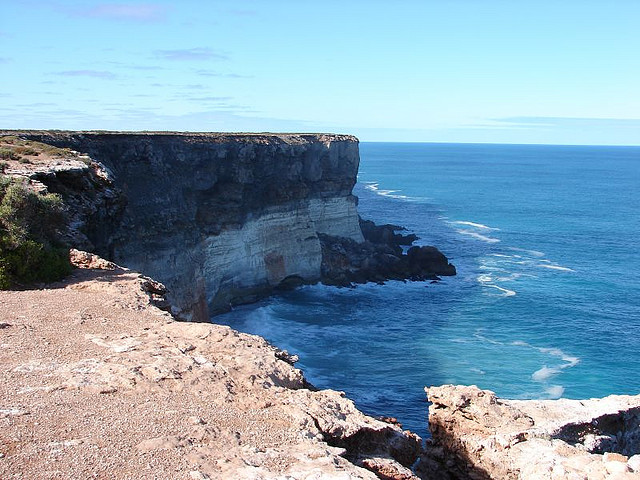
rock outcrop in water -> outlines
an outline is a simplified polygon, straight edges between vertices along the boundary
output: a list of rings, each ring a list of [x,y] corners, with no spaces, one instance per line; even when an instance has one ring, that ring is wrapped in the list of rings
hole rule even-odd
[[[354,283],[381,282],[388,280],[438,280],[440,276],[451,276],[456,274],[456,269],[438,249],[432,246],[411,246],[405,254],[403,248],[411,245],[417,238],[415,234],[403,235],[396,232],[404,229],[394,225],[376,225],[371,221],[360,219],[360,224],[365,242],[356,242],[348,238],[319,234],[322,247],[322,282],[329,285],[349,286]]]
[[[71,245],[98,253],[103,257],[156,278],[167,285],[169,298],[177,314],[185,319],[208,320],[211,314],[227,310],[235,305],[254,301],[276,290],[321,281],[337,285],[394,278],[427,279],[456,272],[443,255],[431,247],[413,248],[404,256],[397,239],[412,240],[394,233],[392,226],[377,227],[364,222],[369,241],[364,242],[352,189],[355,183],[359,161],[357,138],[345,135],[71,132],[35,131],[0,132],[73,150],[66,164],[23,166],[22,174],[45,185],[52,192],[62,194],[72,214]]]
[[[640,396],[611,396],[600,399],[582,400],[506,400],[497,398],[492,391],[481,390],[476,387],[446,385],[424,389],[431,404],[429,411],[429,424],[432,437],[420,462],[420,474],[422,478],[443,480],[464,479],[528,480],[577,479],[585,480],[608,479],[640,479]]]

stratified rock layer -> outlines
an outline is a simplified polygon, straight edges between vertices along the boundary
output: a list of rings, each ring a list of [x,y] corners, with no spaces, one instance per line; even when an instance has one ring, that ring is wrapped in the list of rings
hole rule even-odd
[[[494,393],[474,387],[446,385],[425,389],[430,402],[429,421],[432,437],[420,462],[420,476],[427,479],[476,479],[525,480],[566,479],[585,480],[608,479],[640,479],[640,396],[611,396],[600,399],[582,400],[505,400],[497,398]]]
[[[149,279],[83,252],[73,251],[73,261],[84,268],[76,270],[70,279],[41,290],[0,292],[0,478],[225,479],[375,479],[374,470],[384,479],[415,479],[408,468],[418,455],[420,439],[394,425],[363,415],[341,392],[309,390],[302,373],[291,365],[296,358],[269,345],[264,339],[214,324],[178,322],[156,306],[163,287]]]
[[[362,240],[352,188],[355,183],[359,161],[357,138],[344,135],[302,134],[125,133],[100,132],[5,131],[0,132],[86,153],[103,166],[120,193],[119,201],[126,206],[118,212],[118,219],[101,219],[102,230],[87,229],[86,233],[98,254],[158,279],[167,285],[171,302],[186,319],[207,320],[212,313],[227,310],[231,305],[254,301],[282,284],[318,282],[321,275],[321,247],[318,234],[344,237],[358,242]],[[60,184],[60,174],[41,181]]]

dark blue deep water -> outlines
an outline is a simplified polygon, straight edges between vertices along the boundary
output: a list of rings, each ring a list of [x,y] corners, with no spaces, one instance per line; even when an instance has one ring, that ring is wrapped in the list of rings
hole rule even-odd
[[[360,215],[377,222],[400,224],[422,237],[418,243],[437,245],[457,267],[458,274],[437,284],[392,282],[347,289],[319,286],[307,287],[213,319],[243,331],[258,334],[300,356],[299,366],[314,385],[345,391],[366,413],[395,416],[407,427],[425,436],[427,407],[423,386],[447,383],[475,384],[509,398],[585,398],[616,393],[640,394],[640,147],[541,146],[444,144],[362,143],[359,180],[353,192],[360,197]]]

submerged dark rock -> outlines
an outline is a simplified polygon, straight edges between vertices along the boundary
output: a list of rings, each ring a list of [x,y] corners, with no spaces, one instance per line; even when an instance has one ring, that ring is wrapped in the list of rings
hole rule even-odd
[[[415,234],[403,235],[395,232],[405,228],[393,225],[376,225],[371,221],[359,219],[365,242],[356,242],[348,238],[326,235],[319,235],[322,249],[322,262],[321,266],[322,282],[327,285],[350,286],[355,283],[377,282],[381,283],[387,280],[411,280],[416,281],[439,280],[439,276],[451,276],[456,274],[456,269],[435,246],[411,246],[405,254],[402,247],[411,245],[418,238]]]

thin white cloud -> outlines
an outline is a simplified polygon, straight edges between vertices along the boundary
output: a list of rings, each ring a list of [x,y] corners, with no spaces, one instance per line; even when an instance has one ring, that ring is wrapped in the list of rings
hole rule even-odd
[[[110,80],[115,79],[116,75],[111,72],[106,71],[88,70],[70,70],[66,71],[56,72],[57,75],[73,77],[81,76],[88,77],[98,78]]]
[[[195,47],[197,48],[168,50],[156,50],[155,53],[157,57],[167,60],[176,61],[194,61],[217,60],[229,60],[228,56],[216,50],[206,47]]]
[[[123,68],[134,69],[132,70],[152,71],[158,71],[163,70],[166,68],[159,66],[153,66],[137,65],[134,65],[130,66],[126,66]]]
[[[73,15],[88,18],[93,18],[123,21],[146,22],[156,22],[163,21],[166,17],[166,9],[163,5],[148,3],[106,3],[87,8],[82,8],[74,12]]]
[[[242,79],[240,78],[253,78],[250,76],[232,73],[221,73],[216,71],[201,69],[195,70],[195,74],[206,77],[230,78]]]

